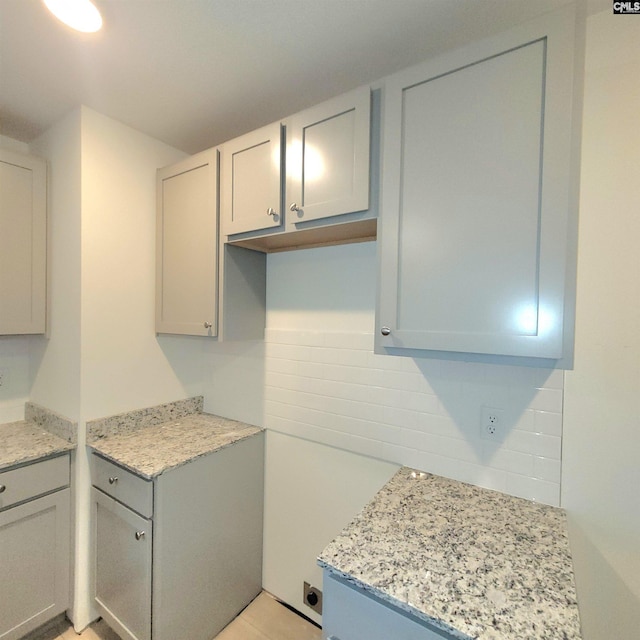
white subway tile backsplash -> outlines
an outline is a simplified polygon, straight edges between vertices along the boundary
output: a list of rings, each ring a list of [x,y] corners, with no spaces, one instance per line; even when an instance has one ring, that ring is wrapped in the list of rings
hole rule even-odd
[[[539,433],[561,437],[562,433],[562,414],[560,413],[543,411],[535,411],[533,414],[533,430]]]
[[[533,459],[533,476],[538,479],[560,484],[561,474],[561,460],[536,456]]]
[[[563,391],[560,389],[539,388],[536,393],[529,406],[534,410],[562,413],[563,405]]]
[[[562,372],[544,369],[377,355],[373,353],[373,333],[331,333],[266,329],[266,359],[265,424],[267,428],[396,463],[413,467],[554,505],[559,505],[560,482],[563,381]],[[480,438],[480,419],[483,405],[504,411],[503,438],[498,444]]]
[[[558,505],[560,498],[560,484],[537,479],[521,475],[507,473],[506,482],[506,491],[515,496],[525,498],[552,505]]]
[[[534,456],[530,454],[511,450],[489,442],[484,441],[482,449],[482,459],[493,468],[532,477],[534,474]]]
[[[561,438],[533,432],[514,430],[508,434],[503,443],[508,449],[534,455],[556,459],[560,460],[561,452]]]

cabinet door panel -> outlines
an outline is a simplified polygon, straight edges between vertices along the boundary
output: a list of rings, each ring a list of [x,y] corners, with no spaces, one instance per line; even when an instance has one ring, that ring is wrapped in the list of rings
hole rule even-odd
[[[69,488],[0,513],[0,546],[2,559],[0,563],[0,640],[17,640],[65,610],[69,601],[69,540],[70,534],[69,511]]]
[[[300,113],[292,117],[288,131],[289,136],[287,148],[287,207],[295,203],[301,210],[292,212],[292,222],[297,223],[365,210],[369,207],[370,131],[370,91],[367,86]]]
[[[0,150],[0,334],[36,334],[45,332],[46,284],[46,163],[38,158]]]
[[[181,163],[158,171],[156,331],[161,332],[194,335],[216,335],[217,315],[217,151],[213,149],[194,156]]]
[[[576,169],[571,136],[577,109],[567,88],[573,86],[575,14],[571,8],[391,77],[386,86],[384,141],[383,213],[380,228],[380,292],[377,345],[386,349],[414,349],[559,359],[565,355],[572,328],[571,260],[575,246]],[[382,326],[391,330],[380,336]]]
[[[94,592],[96,602],[101,613],[120,635],[128,639],[139,640],[151,640],[151,584],[152,550],[152,522],[139,516],[97,489],[92,489],[94,500],[94,518],[95,528],[94,545],[95,561]],[[144,532],[142,537],[135,535]]]
[[[224,144],[222,148],[221,185],[221,216],[224,234],[229,235],[251,231],[264,230],[279,227],[284,223],[281,207],[281,138],[282,134],[280,122],[252,132]]]
[[[404,90],[403,102],[402,165],[407,168],[402,179],[399,249],[399,272],[412,275],[400,278],[398,297],[399,327],[415,332],[425,325],[434,333],[506,334],[520,331],[516,309],[538,307],[539,200],[544,46],[539,42]],[[517,106],[510,96],[517,95]]]

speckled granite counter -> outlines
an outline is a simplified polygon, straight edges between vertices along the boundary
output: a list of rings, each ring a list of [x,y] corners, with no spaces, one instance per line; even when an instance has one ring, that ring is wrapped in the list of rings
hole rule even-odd
[[[90,443],[91,448],[103,456],[141,476],[150,479],[168,470],[182,465],[199,457],[207,455],[261,432],[262,429],[236,421],[205,413],[193,413],[165,422],[140,426],[128,431],[122,429],[114,436],[105,435]]]
[[[65,419],[34,405],[37,415],[31,415],[29,409],[26,414],[29,419],[0,425],[0,470],[16,465],[31,462],[77,448],[70,435],[68,439],[60,433],[47,428],[48,424],[44,424],[42,416],[46,415],[58,423],[62,423]]]
[[[578,640],[581,636],[572,566],[564,512],[558,509],[448,479],[403,468],[385,486],[346,529],[323,551],[318,560],[320,566],[457,638],[527,640]]]

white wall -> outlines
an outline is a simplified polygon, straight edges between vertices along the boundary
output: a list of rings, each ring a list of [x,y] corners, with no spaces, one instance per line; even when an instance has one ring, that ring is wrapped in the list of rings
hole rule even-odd
[[[303,602],[303,582],[322,588],[322,572],[315,560],[324,548],[387,481],[399,467],[395,465],[269,430],[266,440],[263,587],[320,624],[321,618]]]
[[[76,423],[80,418],[80,338],[81,190],[81,143],[80,136],[81,114],[79,108],[70,113],[31,145],[34,152],[48,160],[48,307],[47,311],[48,339],[40,337],[32,344],[32,366],[34,373],[31,400],[61,414]]]
[[[35,373],[31,399],[78,422],[78,448],[75,458],[75,549],[74,600],[70,615],[77,630],[83,629],[94,617],[90,597],[90,479],[85,427],[88,420],[202,394],[202,341],[185,337],[155,336],[154,326],[155,264],[155,169],[184,157],[183,153],[82,106],[58,123],[32,145],[34,151],[47,158],[50,164],[50,337],[32,345],[31,358]]]
[[[640,111],[640,23],[632,16],[612,16],[609,10],[588,20],[580,221],[575,369],[566,373],[565,387],[562,504],[569,513],[579,601],[585,640],[637,637],[640,627],[640,335],[640,179],[640,129],[638,118]]]
[[[156,169],[183,158],[183,153],[87,108],[83,108],[82,113],[82,391],[82,419],[88,420],[202,394],[202,340],[178,336],[155,336],[155,261]]]

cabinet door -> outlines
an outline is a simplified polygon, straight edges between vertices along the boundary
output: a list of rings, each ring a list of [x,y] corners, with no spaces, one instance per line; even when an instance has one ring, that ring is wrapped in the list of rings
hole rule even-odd
[[[94,488],[92,492],[94,504],[94,596],[99,612],[124,640],[151,640],[152,521],[139,516],[111,498]]]
[[[405,348],[559,359],[563,355],[564,339],[571,335],[572,275],[575,269],[576,203],[577,170],[572,152],[577,100],[572,102],[575,20],[573,7],[391,77],[385,86],[380,281],[378,344],[384,348]]]
[[[282,128],[279,122],[242,136],[224,144],[221,149],[221,217],[224,234],[229,235],[246,232],[276,228],[283,226],[282,203]]]
[[[287,128],[287,206],[290,210],[290,219],[294,224],[369,209],[370,128],[371,98],[369,87],[363,87],[293,116]]]
[[[212,149],[190,157],[181,163],[158,170],[157,179],[157,222],[156,331],[162,333],[215,336],[217,332],[217,150]]]
[[[66,489],[0,512],[0,640],[16,640],[63,612],[69,604],[70,490]]]
[[[46,291],[46,163],[40,159],[0,149],[0,335],[45,333]]]

